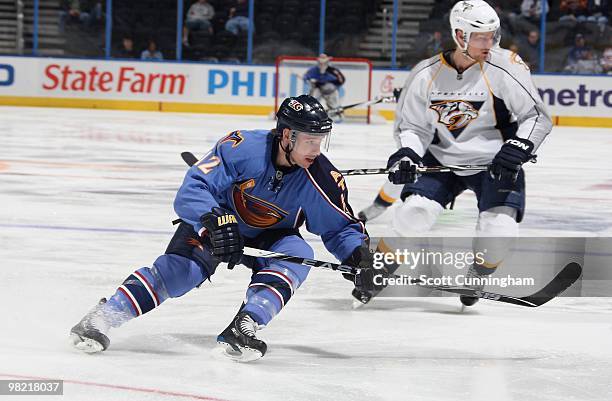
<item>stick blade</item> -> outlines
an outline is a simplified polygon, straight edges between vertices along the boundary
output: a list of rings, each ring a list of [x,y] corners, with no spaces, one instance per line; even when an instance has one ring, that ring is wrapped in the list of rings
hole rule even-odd
[[[182,152],[181,155],[181,157],[185,163],[189,166],[193,166],[198,160],[193,153],[189,152]]]
[[[529,296],[523,297],[521,299],[530,303],[535,307],[540,306],[548,302],[562,293],[577,281],[582,276],[582,268],[578,263],[572,262],[567,265],[558,273],[556,277],[543,288],[534,294]]]

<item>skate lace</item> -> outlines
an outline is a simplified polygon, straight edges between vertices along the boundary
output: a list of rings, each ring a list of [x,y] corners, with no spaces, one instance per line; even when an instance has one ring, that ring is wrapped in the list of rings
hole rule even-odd
[[[244,335],[255,338],[256,327],[256,323],[255,322],[249,315],[246,315],[240,320],[239,325],[240,330]]]
[[[473,267],[470,267],[468,270],[467,275],[466,273],[466,278],[479,278],[482,276],[478,274]]]
[[[466,287],[481,291],[484,287],[484,284],[478,282],[478,280],[483,278],[484,276],[480,274],[475,270],[473,266],[471,266],[466,274],[466,281],[472,280],[468,283],[467,283]]]
[[[106,299],[102,299],[84,318],[81,323],[85,329],[94,329],[104,334],[106,334],[109,330],[111,325],[104,313],[102,309],[104,303],[106,303]]]

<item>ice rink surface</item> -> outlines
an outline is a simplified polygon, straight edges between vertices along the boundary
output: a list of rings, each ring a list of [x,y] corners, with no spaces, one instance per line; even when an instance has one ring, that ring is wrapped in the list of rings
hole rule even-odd
[[[101,296],[110,296],[123,279],[138,267],[149,265],[165,248],[172,233],[172,202],[186,169],[178,154],[187,149],[201,156],[220,136],[237,129],[271,128],[273,121],[260,117],[247,117],[93,110],[0,108],[0,379],[52,378],[65,380],[64,400],[385,400],[608,401],[612,399],[612,300],[604,298],[562,298],[534,310],[483,301],[462,314],[455,298],[380,299],[359,310],[351,309],[350,284],[331,271],[314,271],[280,315],[257,335],[268,343],[269,354],[253,364],[237,364],[214,354],[215,336],[228,324],[242,300],[250,277],[247,269],[218,269],[212,281],[180,298],[167,301],[162,307],[111,332],[111,347],[101,355],[84,355],[68,345],[68,331]],[[541,149],[537,164],[527,166],[527,214],[520,228],[523,236],[611,236],[612,228],[611,130],[556,127]],[[329,156],[338,168],[383,167],[394,146],[389,125],[344,124],[335,126]],[[454,211],[445,211],[434,231],[435,235],[472,235],[476,217],[475,197],[467,192],[458,198]],[[357,212],[375,197],[384,177],[348,177],[351,204]],[[372,236],[389,235],[392,211],[367,226]],[[318,239],[308,236],[320,259],[333,260]],[[0,396],[0,400],[53,398]]]

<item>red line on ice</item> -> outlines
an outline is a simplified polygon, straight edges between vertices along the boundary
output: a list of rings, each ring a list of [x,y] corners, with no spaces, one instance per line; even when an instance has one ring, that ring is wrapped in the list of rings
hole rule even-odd
[[[226,401],[228,400],[200,395],[161,390],[157,389],[143,388],[121,385],[117,385],[84,381],[43,377],[9,374],[0,373],[0,377],[6,377],[19,379],[36,380],[63,380],[64,383],[68,383],[81,385],[125,390],[146,393],[150,393],[163,395],[201,400],[214,401]]]

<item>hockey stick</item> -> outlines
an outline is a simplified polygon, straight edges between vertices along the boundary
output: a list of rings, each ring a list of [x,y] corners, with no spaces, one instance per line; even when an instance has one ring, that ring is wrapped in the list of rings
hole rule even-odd
[[[420,174],[437,173],[442,173],[458,171],[486,171],[489,167],[486,165],[449,165],[445,166],[432,166],[422,167],[416,166],[415,171]],[[340,173],[346,176],[359,175],[370,175],[387,174],[391,172],[391,169],[383,168],[373,168],[371,169],[357,169],[339,170]]]
[[[455,171],[486,171],[489,166],[483,165],[450,165],[448,166],[416,167],[416,172],[421,174],[450,172]],[[365,175],[388,174],[391,170],[384,168],[376,168],[372,169],[358,169],[340,170],[339,172],[345,176],[358,175]],[[182,152],[181,156],[183,160],[187,165],[191,166],[199,160],[190,152]]]
[[[265,258],[281,261],[285,261],[297,264],[301,264],[307,266],[325,268],[342,272],[354,275],[358,274],[361,268],[329,262],[313,259],[294,256],[276,252],[263,250],[258,248],[244,247],[244,254],[249,256]]]
[[[522,297],[517,297],[485,291],[481,291],[463,287],[428,285],[423,281],[418,278],[410,278],[409,283],[410,284],[450,293],[479,298],[522,306],[529,307],[538,307],[548,302],[563,292],[579,279],[582,274],[582,267],[576,263],[569,263],[542,289],[530,295]],[[326,268],[352,274],[358,274],[361,269],[355,267],[312,259],[293,256],[249,247],[244,247],[244,253],[250,256],[267,258],[275,260],[284,261],[314,267]],[[391,275],[392,278],[404,278],[401,276]]]
[[[343,112],[348,109],[361,106],[364,107],[368,107],[380,103],[389,103],[395,101],[395,97],[392,95],[388,96],[378,96],[373,99],[366,101],[356,103],[327,110],[328,115],[330,113],[338,114]]]

